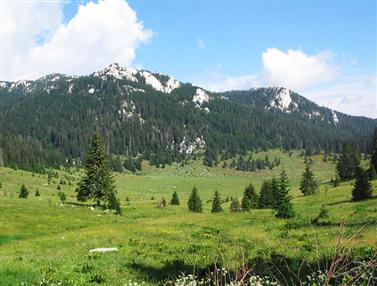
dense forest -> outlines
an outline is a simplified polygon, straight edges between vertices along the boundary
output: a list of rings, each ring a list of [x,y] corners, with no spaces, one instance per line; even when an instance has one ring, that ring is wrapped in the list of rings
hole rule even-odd
[[[350,116],[321,107],[297,94],[282,88],[263,88],[244,91],[231,91],[223,93],[211,93],[190,84],[175,83],[174,88],[168,89],[171,78],[165,75],[138,71],[131,77],[117,75],[128,71],[116,66],[118,74],[114,74],[114,65],[111,70],[106,70],[82,77],[73,77],[56,74],[47,76],[35,81],[9,82],[0,82],[0,164],[13,167],[39,171],[46,167],[81,162],[85,153],[91,136],[96,132],[101,135],[109,153],[134,158],[141,156],[157,166],[178,162],[182,162],[203,152],[211,162],[219,156],[230,158],[237,154],[243,154],[247,151],[274,148],[290,149],[295,148],[322,150],[329,152],[338,152],[345,141],[350,141],[362,152],[368,152],[370,148],[370,138],[377,121],[368,118]],[[150,77],[157,81],[159,86],[151,84]]]

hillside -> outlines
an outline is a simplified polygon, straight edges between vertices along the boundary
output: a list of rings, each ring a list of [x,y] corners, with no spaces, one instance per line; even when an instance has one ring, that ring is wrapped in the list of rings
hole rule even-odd
[[[284,273],[285,265],[279,265],[278,257],[285,258],[295,272],[303,259],[316,268],[319,259],[327,259],[327,255],[333,251],[339,232],[339,222],[346,221],[346,239],[356,234],[347,245],[354,248],[354,253],[367,257],[376,248],[376,198],[359,202],[350,202],[352,187],[348,181],[335,188],[328,184],[335,171],[335,164],[331,161],[324,162],[322,155],[313,156],[313,171],[321,183],[319,193],[304,198],[298,188],[304,161],[298,150],[288,154],[278,150],[254,154],[258,157],[278,156],[288,172],[296,218],[288,221],[275,218],[273,209],[254,209],[248,212],[230,213],[229,202],[222,203],[223,213],[210,214],[212,196],[215,189],[219,191],[222,199],[237,197],[240,201],[244,189],[251,181],[259,191],[263,180],[279,175],[281,168],[250,173],[225,170],[221,168],[203,168],[199,161],[191,161],[184,167],[173,164],[164,170],[146,166],[143,174],[116,174],[115,179],[124,215],[116,216],[99,209],[93,211],[89,208],[77,205],[74,190],[81,174],[72,168],[69,172],[60,170],[48,185],[48,176],[0,167],[1,186],[0,193],[0,240],[1,254],[0,285],[40,285],[43,280],[46,285],[95,285],[94,277],[99,276],[103,278],[102,285],[130,285],[129,280],[141,284],[144,280],[147,285],[163,285],[164,280],[184,272],[189,273],[209,269],[215,264],[224,265],[231,269],[237,266],[240,254],[261,275],[275,274],[277,279],[284,281],[280,273],[275,272],[279,266]],[[204,205],[204,213],[194,214],[187,211],[187,200],[193,185],[197,186]],[[177,192],[181,202],[180,206],[155,207],[163,196],[168,201],[173,191]],[[310,220],[317,216],[323,204],[329,212],[328,222],[323,225],[313,225]],[[117,247],[120,252],[97,255],[89,255],[89,250],[97,247]],[[67,196],[67,204],[61,205],[57,195],[57,187],[62,179],[73,184],[59,184]],[[18,199],[18,191],[22,183],[26,184],[30,193],[29,199]],[[305,280],[307,272],[303,266],[301,274]],[[40,193],[39,198],[34,195],[38,189]],[[376,187],[377,181],[371,182]]]
[[[338,151],[343,141],[353,141],[363,153],[369,149],[369,138],[377,121],[369,118],[351,116],[319,106],[294,92],[282,87],[258,88],[242,91],[231,91],[223,93],[214,93],[187,83],[182,83],[167,75],[121,67],[115,63],[103,70],[81,77],[58,74],[52,74],[33,81],[0,82],[0,164],[8,166],[32,170],[42,169],[46,166],[57,166],[83,158],[89,138],[95,132],[99,132],[103,137],[110,153],[132,156],[140,155],[157,165],[183,161],[194,156],[198,150],[207,150],[215,155],[226,152],[228,157],[251,150],[261,150],[271,148],[282,148],[286,149],[299,148],[330,151]]]

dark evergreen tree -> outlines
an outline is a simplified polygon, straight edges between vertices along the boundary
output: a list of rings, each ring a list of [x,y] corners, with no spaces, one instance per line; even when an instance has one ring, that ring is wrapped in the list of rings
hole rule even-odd
[[[180,205],[180,203],[178,195],[176,191],[174,191],[172,195],[171,201],[171,205]]]
[[[295,213],[294,212],[293,207],[290,201],[284,201],[277,209],[277,211],[275,216],[278,218],[288,219],[294,217]]]
[[[230,206],[230,211],[232,212],[236,212],[240,211],[240,206],[238,198],[232,198]]]
[[[314,176],[314,175],[308,163],[307,163],[305,167],[305,170],[302,176],[302,179],[300,185],[300,189],[304,196],[310,195],[314,193],[315,193],[318,188],[318,183]]]
[[[95,200],[98,206],[100,206],[102,201],[106,205],[113,196],[115,196],[116,191],[114,181],[111,174],[109,167],[106,160],[106,156],[103,145],[100,139],[99,135],[95,134],[92,138],[90,148],[86,158],[85,169],[86,173],[79,183],[77,190],[76,188],[77,195],[77,199],[80,201]]]
[[[367,199],[371,197],[372,193],[372,186],[370,182],[369,181],[369,176],[368,172],[364,170],[360,167],[359,166],[356,168],[355,175],[356,179],[352,193],[352,200],[357,201]]]
[[[360,155],[359,153],[351,143],[347,142],[342,145],[341,153],[338,161],[336,167],[340,180],[348,180],[354,178],[355,174],[355,170],[356,168],[360,163]]]
[[[35,195],[37,197],[41,196],[40,195],[40,194],[39,190],[36,190]]]
[[[194,212],[198,212],[196,213],[202,212],[202,202],[200,198],[198,193],[198,189],[194,186],[191,194],[188,201],[188,207],[189,211]]]
[[[340,179],[338,175],[336,174],[334,178],[331,179],[331,182],[334,188],[340,185]]]
[[[114,210],[116,214],[122,215],[121,214],[121,206],[120,201],[116,196],[114,191],[111,191],[108,195],[107,205],[108,209]]]
[[[19,194],[19,198],[25,198],[26,200],[27,196],[28,198],[29,192],[24,184],[22,184]]]
[[[275,208],[277,208],[284,203],[291,200],[288,194],[289,190],[289,183],[288,176],[284,168],[280,174],[278,182],[278,188],[277,192],[275,196]]]
[[[289,185],[288,176],[285,170],[283,169],[280,175],[279,180],[279,188],[277,194],[275,203],[277,204],[275,206],[276,210],[276,214],[275,216],[279,218],[291,218],[295,215],[294,214],[293,208],[291,202],[291,198],[288,193],[289,193]]]
[[[372,145],[372,149],[371,162],[375,169],[376,171],[377,169],[377,125],[374,129],[373,139]]]
[[[111,158],[111,166],[113,171],[119,173],[121,173],[123,170],[123,168],[121,160],[119,155],[118,154],[115,158]]]
[[[245,188],[242,200],[241,201],[241,206],[243,211],[246,211],[257,207],[258,201],[258,196],[253,185],[251,183],[249,186]]]
[[[271,180],[267,180],[262,183],[262,184],[258,199],[258,207],[261,208],[273,208],[274,206],[275,201],[274,197],[276,192],[277,192],[276,184],[276,180],[275,179],[275,183]],[[275,185],[275,189],[274,191],[274,187]]]
[[[214,213],[220,212],[222,211],[221,202],[220,196],[218,191],[216,190],[212,199],[212,207],[211,212]]]

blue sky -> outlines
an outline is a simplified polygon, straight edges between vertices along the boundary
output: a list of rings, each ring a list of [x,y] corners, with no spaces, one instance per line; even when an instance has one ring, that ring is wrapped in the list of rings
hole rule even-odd
[[[3,79],[12,79],[24,76],[34,77],[51,72],[62,72],[80,74],[89,73],[116,61],[121,64],[166,73],[182,81],[199,84],[211,90],[246,89],[254,86],[281,85],[299,92],[318,103],[351,114],[377,117],[376,72],[377,58],[376,1],[157,1],[97,0],[89,1],[39,2],[32,7],[24,4],[6,4],[5,15],[11,15],[2,22],[9,22],[23,9],[33,9],[34,18],[25,23],[24,34],[30,25],[36,28],[28,34],[34,34],[26,51],[16,46],[17,55],[29,68],[28,72],[16,70],[9,59],[3,70]],[[12,38],[5,29],[5,36],[8,46],[19,45],[20,40]],[[68,59],[74,57],[76,65],[68,64]],[[67,57],[57,57],[58,51]]]
[[[311,54],[326,50],[334,51],[341,61],[357,61],[360,69],[366,72],[376,72],[376,1],[160,1],[128,1],[146,27],[155,33],[151,42],[139,48],[134,62],[148,69],[165,72],[173,75],[182,80],[195,80],[196,76],[208,70],[221,68],[224,73],[235,76],[259,71],[261,67],[261,55],[267,48],[274,47],[282,50],[301,49],[306,53]],[[73,1],[66,6],[64,15],[66,23],[74,16],[79,5],[88,1]],[[196,45],[199,39],[205,44],[201,49]]]

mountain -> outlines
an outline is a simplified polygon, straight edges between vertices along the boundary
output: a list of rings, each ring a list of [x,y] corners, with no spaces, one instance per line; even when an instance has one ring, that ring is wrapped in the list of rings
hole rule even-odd
[[[0,82],[0,164],[29,169],[42,169],[46,166],[54,166],[83,159],[89,139],[94,132],[99,132],[104,139],[110,153],[132,156],[142,155],[156,165],[169,164],[174,161],[182,161],[203,149],[227,157],[250,150],[273,148],[311,148],[317,150],[338,151],[343,141],[352,141],[361,150],[365,152],[369,147],[369,140],[377,120],[364,117],[351,116],[318,105],[290,90],[282,87],[254,88],[249,90],[214,93],[188,83],[183,83],[165,74],[122,67],[117,64],[113,64],[104,69],[85,76],[74,76],[59,74],[48,75],[34,81],[26,80],[11,82]]]

